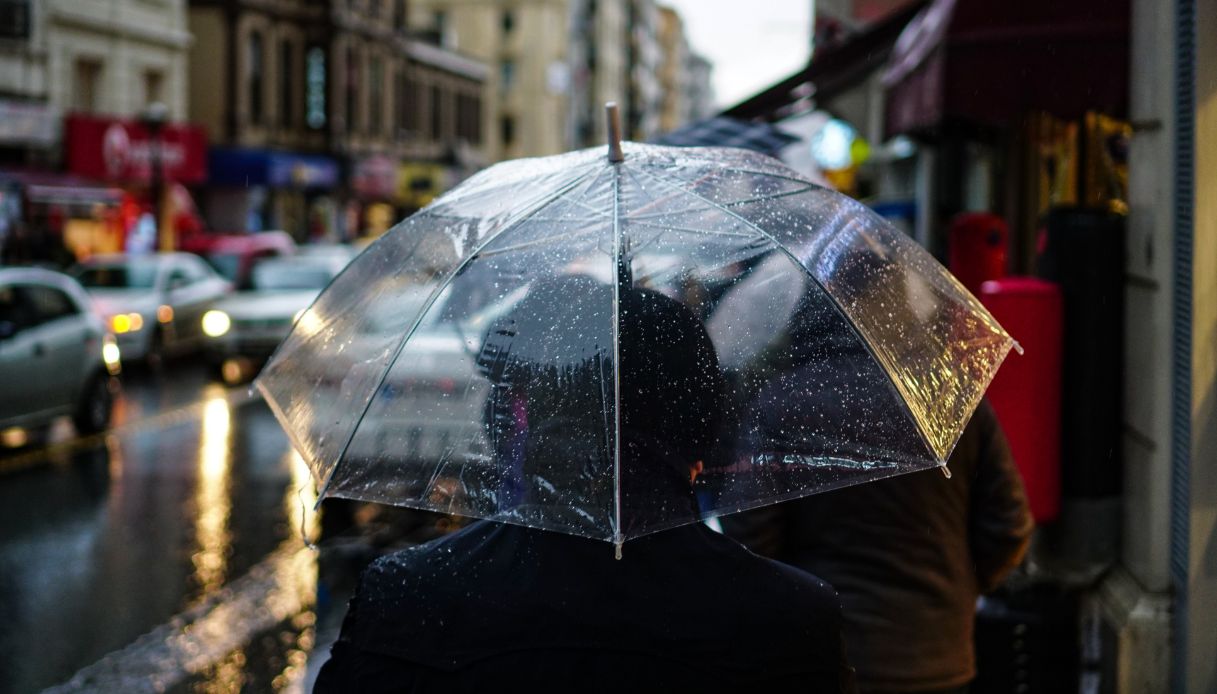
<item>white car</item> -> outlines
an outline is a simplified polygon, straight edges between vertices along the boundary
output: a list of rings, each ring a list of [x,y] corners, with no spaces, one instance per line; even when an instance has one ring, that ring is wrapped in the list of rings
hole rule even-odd
[[[301,256],[261,260],[252,271],[251,290],[237,292],[223,298],[201,317],[201,330],[208,336],[207,351],[210,358],[219,365],[231,359],[261,360],[270,356],[290,331],[296,319],[345,266],[349,258],[336,255]]]
[[[347,452],[352,458],[378,458],[390,461],[408,461],[412,464],[437,463],[453,452],[454,445],[474,455],[489,455],[482,418],[490,385],[476,363],[486,332],[495,320],[515,307],[528,291],[524,286],[477,308],[454,308],[467,302],[467,298],[454,296],[450,289],[442,291],[405,346],[378,391],[377,403],[370,408]],[[383,306],[386,316],[373,315],[369,332],[380,332],[382,318],[386,325],[395,325],[401,315],[415,315],[432,288],[423,286],[416,292],[404,294],[394,306]],[[361,367],[339,356],[332,360],[332,367],[347,373],[335,374],[333,381],[339,384],[349,371]],[[356,335],[350,352],[357,355],[365,352],[357,343],[362,339],[381,339],[377,337]]]
[[[93,433],[106,429],[110,420],[113,388],[112,379],[120,370],[119,349],[98,315],[93,310],[91,301],[79,284],[66,275],[40,268],[0,268],[0,431],[17,426],[30,431],[47,427],[57,417],[71,415],[79,433]]]
[[[116,336],[124,357],[129,360],[145,360],[156,364],[165,355],[186,353],[204,346],[204,336],[200,322],[203,315],[219,299],[231,291],[231,285],[198,256],[186,253],[160,253],[145,255],[97,255],[74,268],[73,274],[89,293]]]

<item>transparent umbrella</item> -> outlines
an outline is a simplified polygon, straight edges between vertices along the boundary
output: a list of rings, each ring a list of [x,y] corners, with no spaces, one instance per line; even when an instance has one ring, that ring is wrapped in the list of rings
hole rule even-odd
[[[617,543],[680,524],[905,472],[942,466],[1013,340],[947,271],[910,239],[856,201],[812,184],[771,158],[744,150],[648,146],[626,142],[618,157],[597,149],[503,163],[479,173],[386,233],[348,266],[302,316],[256,382],[326,496],[359,499],[528,525]],[[695,484],[697,508],[670,503],[662,474],[635,463],[636,432],[666,436],[652,456],[703,465]],[[650,413],[631,409],[631,399],[663,384],[668,405]],[[688,358],[675,361],[658,358],[672,344],[682,344]]]

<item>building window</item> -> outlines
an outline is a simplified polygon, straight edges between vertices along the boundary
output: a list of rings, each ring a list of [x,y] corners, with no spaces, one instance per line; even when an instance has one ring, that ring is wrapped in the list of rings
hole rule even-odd
[[[308,50],[306,61],[305,88],[306,86],[305,103],[306,122],[309,128],[316,130],[324,128],[326,123],[326,65],[324,48],[314,46]]]
[[[406,113],[408,106],[407,90],[409,85],[405,67],[399,67],[394,78],[393,103],[395,117],[390,120],[396,128],[399,136],[408,129],[408,121]]]
[[[283,39],[280,44],[279,88],[279,116],[280,124],[286,128],[290,128],[294,122],[294,97],[293,86],[296,73],[294,63],[294,48],[291,42]]]
[[[356,133],[357,119],[357,109],[360,73],[357,54],[353,47],[348,46],[346,53],[346,60],[347,76],[345,88],[345,105],[346,127],[348,133]]]
[[[505,149],[512,147],[515,142],[515,122],[513,116],[502,116],[500,120],[500,136],[502,147]]]
[[[85,113],[92,113],[99,109],[98,98],[100,94],[100,85],[103,67],[99,60],[89,59],[79,59],[74,63],[73,109]]]
[[[13,39],[28,39],[30,35],[31,17],[30,0],[2,0],[0,4],[0,38]]]
[[[261,33],[257,31],[252,31],[249,36],[248,44],[248,96],[249,102],[248,109],[250,120],[253,124],[261,124],[264,116],[264,95],[265,63],[263,53],[263,39]]]
[[[448,21],[447,14],[443,11],[434,11],[432,16],[433,26],[439,45],[450,48],[447,32],[447,28]]]
[[[146,70],[143,75],[144,91],[144,103],[147,105],[164,101],[163,89],[164,77],[163,73],[158,70]]]
[[[514,85],[515,73],[514,61],[506,59],[501,62],[500,69],[500,90],[504,92],[510,91]]]
[[[515,24],[514,10],[508,9],[502,12],[501,18],[502,30],[504,35],[509,35],[513,32]]]
[[[383,102],[382,96],[383,92],[383,72],[382,61],[378,56],[370,61],[369,109],[369,131],[373,134],[380,134],[382,130]]]
[[[394,27],[400,32],[405,32],[407,28],[406,0],[395,0],[394,11]]]
[[[463,94],[457,97],[457,106],[458,114],[457,118],[458,138],[475,145],[480,144],[481,138],[481,116],[480,99],[477,95]]]
[[[421,113],[420,87],[407,70],[403,69],[401,73],[401,87],[400,91],[402,104],[399,110],[399,126],[411,136],[418,136],[422,124]]]
[[[443,103],[443,93],[439,85],[433,85],[430,90],[431,112],[431,136],[434,141],[441,141],[446,139],[443,126],[445,121],[444,115],[446,110]]]

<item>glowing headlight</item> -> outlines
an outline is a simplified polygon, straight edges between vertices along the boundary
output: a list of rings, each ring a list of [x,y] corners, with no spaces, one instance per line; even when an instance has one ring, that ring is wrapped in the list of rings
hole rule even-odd
[[[136,311],[130,313],[113,315],[110,319],[110,326],[112,331],[116,334],[121,334],[138,331],[143,327],[144,321],[142,315]]]
[[[102,350],[102,359],[108,371],[113,375],[117,375],[121,367],[121,355],[119,347],[112,336],[108,335],[103,337]]]
[[[204,333],[211,337],[219,337],[227,333],[231,326],[231,320],[226,312],[219,310],[208,310],[202,317],[202,328]]]

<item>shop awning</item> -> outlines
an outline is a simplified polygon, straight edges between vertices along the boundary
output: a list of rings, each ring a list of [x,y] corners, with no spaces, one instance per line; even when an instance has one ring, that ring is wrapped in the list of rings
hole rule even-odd
[[[1130,8],[1128,0],[1019,0],[1012,2],[992,2],[988,0],[934,0],[903,30],[889,59],[882,79],[887,90],[886,135],[932,131],[953,124],[1000,126],[1011,124],[1028,112],[1043,111],[1062,118],[1077,118],[1090,109],[1119,117],[1126,115],[1128,98]]]
[[[859,84],[884,65],[897,39],[905,27],[926,5],[925,0],[918,0],[908,3],[845,40],[817,50],[805,68],[755,95],[723,111],[722,115],[745,120],[779,120],[800,109],[803,102],[814,102],[819,105],[855,85]]]
[[[79,205],[108,204],[117,204],[122,198],[122,190],[102,182],[67,173],[20,170],[0,170],[0,187],[15,186],[20,188],[24,197],[31,203],[40,204]]]
[[[272,150],[212,147],[209,153],[210,183],[214,185],[244,187],[253,185],[305,189],[328,189],[338,185],[340,177],[339,163],[330,157],[312,154],[302,154]]]

